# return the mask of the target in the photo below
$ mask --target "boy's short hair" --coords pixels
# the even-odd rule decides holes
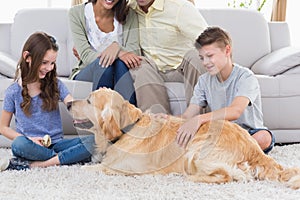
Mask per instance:
[[[218,43],[218,45],[222,48],[226,47],[226,45],[232,46],[232,42],[230,37],[228,33],[219,27],[209,27],[205,29],[196,40],[195,45],[195,46],[197,49],[201,49],[203,47],[201,46],[209,45],[214,43]]]

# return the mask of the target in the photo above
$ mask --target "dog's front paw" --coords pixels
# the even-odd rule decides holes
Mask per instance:
[[[104,167],[102,164],[102,169],[101,169],[103,173],[105,173],[107,175],[119,175],[123,173],[119,173],[119,172],[107,167]]]
[[[103,166],[105,165],[99,164],[92,164],[90,165],[85,165],[81,167],[81,169],[89,171],[100,172],[101,172],[108,175],[116,175],[121,174],[116,171],[110,168]]]
[[[102,172],[102,165],[100,164],[94,164],[90,165],[85,165],[81,167],[81,169],[89,171]]]

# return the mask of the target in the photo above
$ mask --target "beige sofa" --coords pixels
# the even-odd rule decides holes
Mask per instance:
[[[300,82],[300,49],[291,46],[290,42],[289,29],[287,23],[268,23],[260,13],[254,11],[235,9],[201,9],[199,10],[207,21],[209,25],[217,25],[226,29],[231,35],[233,39],[233,43],[234,61],[245,67],[249,68],[257,75],[261,88],[264,118],[265,125],[269,127],[275,134],[277,143],[300,142],[300,89],[298,86]],[[67,85],[73,96],[78,99],[85,98],[91,90],[91,83],[86,82],[72,81],[67,79],[76,62],[71,50],[73,46],[72,40],[68,24],[67,13],[67,9],[48,8],[46,9],[28,9],[20,10],[16,15],[12,24],[0,24],[0,38],[2,38],[0,49],[0,105],[2,111],[2,105],[5,89],[11,83],[19,55],[20,55],[22,46],[27,37],[32,33],[40,30],[45,31],[56,37],[60,48],[57,62],[58,68],[58,73],[61,78]],[[171,83],[166,83],[170,100],[171,107],[173,114],[181,114],[186,108],[183,83]],[[78,134],[72,125],[72,119],[62,103],[60,107],[62,115],[64,132],[66,136],[72,137]],[[11,142],[0,135],[0,146],[9,146]]]

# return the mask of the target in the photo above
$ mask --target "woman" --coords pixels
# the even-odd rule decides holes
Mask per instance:
[[[13,141],[11,146],[12,152],[15,157],[9,161],[7,160],[1,160],[0,165],[0,171],[8,169],[27,169],[35,167],[46,167],[56,165],[66,165],[89,160],[94,147],[94,135],[81,138],[67,139],[63,139],[62,125],[59,108],[59,100],[63,101],[65,104],[73,99],[66,87],[57,77],[56,68],[56,62],[58,47],[54,38],[43,32],[36,32],[30,36],[24,45],[17,69],[15,82],[10,85],[6,90],[3,105],[3,110],[1,114],[0,129],[1,134]],[[49,135],[53,143],[48,147],[44,146],[43,139],[44,135]],[[16,129],[14,130],[9,126],[13,115],[15,116],[16,122]]]
[[[70,9],[69,14],[70,25],[73,37],[75,48],[75,56],[77,53],[79,60],[79,66],[75,68],[71,77],[72,79],[93,82],[93,90],[103,87],[107,87],[115,90],[131,103],[136,105],[136,102],[133,83],[129,70],[139,66],[141,59],[138,55],[140,55],[137,17],[134,11],[128,8],[126,0],[115,0],[111,1],[105,0],[91,0],[86,3],[74,6]]]

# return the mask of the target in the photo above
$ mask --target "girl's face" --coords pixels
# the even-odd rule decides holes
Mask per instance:
[[[52,50],[48,50],[45,55],[43,59],[42,63],[39,69],[39,78],[41,79],[45,78],[46,74],[54,69],[54,65],[56,61],[57,56],[57,52],[51,49]]]
[[[228,45],[223,48],[222,48],[216,43],[212,43],[214,44],[206,45],[200,48],[199,51],[199,55],[202,62],[207,71],[212,75],[217,75],[217,74],[222,72],[222,70],[231,65],[232,67],[230,53],[231,55],[231,49],[229,45]]]

